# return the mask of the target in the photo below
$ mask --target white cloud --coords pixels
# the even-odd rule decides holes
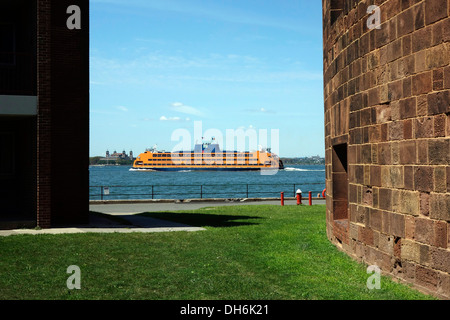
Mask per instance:
[[[250,109],[246,109],[247,112],[254,113],[272,114],[276,113],[275,111],[262,107],[260,108]]]
[[[190,118],[187,118],[183,119],[179,117],[170,117],[162,116],[158,119],[161,121],[190,121]]]
[[[117,106],[116,109],[117,109],[124,112],[128,112],[129,111],[128,108],[127,108],[123,106]]]
[[[193,107],[182,104],[184,103],[178,102],[173,102],[171,106],[172,110],[182,113],[190,115],[198,116],[203,117],[204,115],[205,114],[201,111]]]

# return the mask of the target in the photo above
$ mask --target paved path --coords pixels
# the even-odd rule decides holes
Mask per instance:
[[[280,200],[252,201],[206,201],[178,202],[174,201],[170,202],[151,202],[147,203],[143,202],[117,203],[111,202],[107,204],[90,204],[90,210],[92,211],[114,215],[133,214],[147,212],[174,211],[183,210],[194,210],[206,207],[223,206],[248,205],[263,205],[265,204],[278,205],[282,204]],[[296,200],[286,200],[284,205],[296,205]],[[316,204],[326,204],[324,199],[316,200],[311,203]],[[308,200],[303,199],[302,201],[303,205],[308,205]]]

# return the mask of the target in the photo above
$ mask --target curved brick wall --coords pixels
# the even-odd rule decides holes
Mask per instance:
[[[330,240],[349,255],[368,264],[377,264],[383,272],[413,284],[420,289],[443,298],[450,298],[450,24],[450,0],[323,0],[325,132],[327,200],[327,233]],[[380,29],[369,29],[366,22],[374,12],[367,14],[370,4],[380,7]]]

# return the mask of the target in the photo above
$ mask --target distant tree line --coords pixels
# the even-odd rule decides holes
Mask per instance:
[[[100,156],[96,156],[94,157],[90,157],[89,160],[89,164],[92,165],[107,165],[105,164],[113,165],[117,164],[118,165],[132,165],[134,161],[134,160],[129,159],[127,160],[121,159],[115,160],[111,160],[105,161],[107,160],[100,160],[105,158]]]

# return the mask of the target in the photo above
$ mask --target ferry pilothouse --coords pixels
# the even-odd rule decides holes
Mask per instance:
[[[156,147],[147,150],[139,155],[134,162],[133,167],[129,170],[136,171],[182,171],[186,170],[219,171],[243,171],[267,169],[284,169],[283,163],[276,154],[272,153],[270,148],[262,148],[257,151],[247,152],[231,151],[225,151],[220,149],[219,144],[215,143],[213,137],[213,141],[195,145],[194,150],[190,151],[178,151],[172,152],[158,151]]]

